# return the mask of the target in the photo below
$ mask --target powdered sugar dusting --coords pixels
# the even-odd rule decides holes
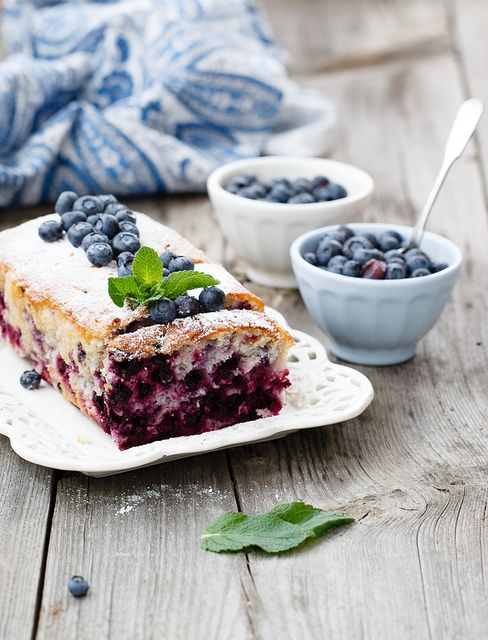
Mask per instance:
[[[108,336],[120,326],[124,326],[147,313],[146,307],[140,307],[135,311],[117,308],[108,295],[108,277],[117,276],[115,262],[106,267],[98,268],[89,263],[82,249],[75,249],[66,238],[60,241],[47,244],[38,237],[38,226],[45,220],[58,218],[55,214],[36,219],[0,233],[0,266],[5,265],[8,276],[25,289],[27,295],[34,303],[47,305],[57,312],[61,312],[92,335],[98,337]],[[240,298],[255,308],[263,307],[261,300],[247,290],[220,265],[208,263],[205,255],[175,231],[153,220],[144,214],[138,213],[137,220],[142,245],[149,246],[160,252],[167,248],[177,254],[190,256],[198,265],[198,270],[212,274],[221,282],[221,287],[228,295],[234,307]]]

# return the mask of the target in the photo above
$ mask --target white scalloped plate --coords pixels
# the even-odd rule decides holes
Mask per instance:
[[[27,368],[26,362],[5,344],[0,345],[0,433],[6,435],[17,454],[28,461],[44,466],[58,469],[78,471],[88,475],[100,477],[203,453],[277,438],[298,430],[338,423],[356,417],[370,404],[373,398],[373,389],[369,380],[355,369],[330,363],[322,345],[312,337],[302,332],[291,330],[296,342],[289,355],[289,364],[291,385],[286,392],[285,404],[279,415],[235,425],[219,430],[198,435],[161,440],[120,452],[108,434],[68,402],[51,386],[44,384],[35,392],[23,389],[19,383],[20,374]],[[284,322],[282,316],[273,310],[268,310],[277,320]]]

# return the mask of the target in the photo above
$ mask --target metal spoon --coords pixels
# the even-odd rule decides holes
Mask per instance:
[[[414,247],[418,247],[421,241],[428,218],[440,190],[451,167],[457,159],[461,156],[474,132],[483,111],[483,103],[477,99],[469,99],[463,103],[459,109],[454,122],[445,148],[443,161],[439,172],[426,202],[414,228],[410,239],[407,245],[398,250],[404,252]]]

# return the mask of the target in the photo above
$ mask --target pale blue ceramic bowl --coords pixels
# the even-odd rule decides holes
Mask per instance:
[[[338,227],[334,225],[322,228],[303,234],[295,240],[290,249],[292,265],[305,305],[317,324],[330,337],[330,349],[338,357],[354,363],[370,365],[391,365],[407,361],[415,355],[417,343],[436,323],[448,300],[460,271],[463,256],[457,246],[442,236],[429,232],[425,233],[420,247],[436,262],[446,262],[449,266],[438,273],[419,278],[396,280],[372,280],[343,276],[312,266],[302,257],[305,252],[315,250],[320,238],[327,232]],[[373,223],[350,223],[350,227],[358,233],[369,232],[377,235],[388,229],[394,229],[405,238],[409,238],[412,230],[409,226]]]

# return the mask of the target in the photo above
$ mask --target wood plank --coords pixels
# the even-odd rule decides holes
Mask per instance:
[[[381,60],[445,49],[449,46],[448,32],[444,7],[442,0],[363,0],[261,0],[261,4],[268,16],[278,43],[288,51],[290,67],[295,72],[306,73],[375,63]]]
[[[252,589],[244,555],[219,556],[199,549],[199,538],[205,525],[223,511],[237,509],[224,455],[220,453],[173,463],[105,479],[92,479],[76,476],[63,479],[59,484],[48,557],[38,639],[94,638],[147,639],[228,638],[243,639],[250,636],[249,600]],[[92,585],[86,599],[75,600],[67,591],[67,581],[72,574],[83,574]]]
[[[277,559],[250,554],[250,571],[263,604],[253,621],[259,637],[344,638],[478,638],[488,635],[486,558],[488,539],[485,516],[488,494],[486,471],[486,416],[488,403],[483,389],[488,340],[486,287],[488,231],[481,182],[473,146],[450,175],[432,218],[431,228],[457,241],[465,253],[466,265],[453,299],[436,328],[424,340],[415,359],[401,367],[362,368],[372,380],[377,395],[371,408],[359,419],[344,425],[295,435],[283,441],[231,451],[230,456],[240,503],[244,511],[252,514],[278,502],[300,498],[322,507],[342,508],[362,519],[358,524],[304,550]],[[341,73],[310,81],[340,98],[341,124],[336,157],[362,166],[375,176],[377,190],[372,205],[364,216],[369,219],[409,222],[420,208],[438,168],[445,139],[464,91],[452,56],[438,56],[411,64],[403,62]],[[303,316],[298,301],[289,293],[283,297],[292,323],[302,323]]]
[[[53,472],[30,464],[19,458],[11,449],[7,438],[0,435],[0,538],[2,542],[2,551],[0,555],[0,637],[5,639],[14,638],[21,640],[30,638],[35,621],[38,591],[42,584],[43,551],[50,521],[50,507],[54,485]]]

